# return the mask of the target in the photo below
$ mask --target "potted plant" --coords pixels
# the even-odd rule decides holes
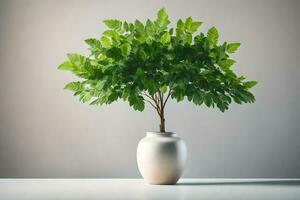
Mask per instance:
[[[210,28],[206,34],[196,32],[203,22],[193,20],[190,16],[184,20],[179,19],[175,28],[169,28],[170,21],[164,8],[159,10],[155,21],[147,20],[144,24],[137,19],[132,23],[115,19],[103,20],[108,29],[104,31],[100,39],[85,39],[91,53],[88,57],[77,54],[68,54],[68,60],[62,63],[58,68],[62,70],[72,71],[81,80],[69,83],[64,88],[73,92],[75,96],[79,96],[80,101],[95,105],[109,104],[120,99],[127,101],[134,110],[143,111],[146,103],[153,107],[160,119],[159,132],[148,132],[146,137],[141,140],[138,146],[137,153],[138,167],[143,177],[152,184],[175,184],[181,175],[186,161],[186,148],[184,142],[172,132],[166,132],[165,119],[165,110],[168,100],[173,99],[179,102],[185,99],[199,106],[204,104],[208,107],[216,107],[223,113],[233,101],[239,104],[244,103],[253,103],[256,97],[248,90],[256,85],[256,81],[246,81],[245,76],[237,76],[231,69],[235,62],[230,55],[238,49],[241,43],[218,43],[218,30],[214,27]]]

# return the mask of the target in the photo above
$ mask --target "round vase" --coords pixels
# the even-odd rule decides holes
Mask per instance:
[[[176,184],[183,172],[184,168],[186,162],[187,152],[186,146],[184,142],[181,138],[177,137],[175,133],[169,132],[161,133],[163,132],[147,132],[146,137],[142,138],[139,143],[137,149],[137,162],[139,170],[141,174],[146,181],[151,184]]]

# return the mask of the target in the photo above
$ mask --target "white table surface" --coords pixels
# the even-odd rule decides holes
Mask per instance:
[[[300,200],[300,179],[181,179],[177,185],[150,185],[146,183],[141,179],[0,179],[0,200],[42,200],[46,199],[65,200],[127,200],[131,199],[142,200],[162,199],[167,200],[199,200],[214,199],[247,200],[251,199],[256,200],[260,199],[281,200]]]

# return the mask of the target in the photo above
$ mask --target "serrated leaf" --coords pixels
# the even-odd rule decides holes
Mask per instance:
[[[122,51],[122,55],[124,56],[128,56],[130,54],[131,48],[130,44],[126,43],[124,45],[123,43],[120,47],[121,51]]]
[[[141,77],[144,75],[144,70],[142,68],[138,68],[135,75],[140,78]]]
[[[201,94],[195,93],[194,92],[192,100],[195,105],[201,105],[203,103],[203,99]]]
[[[70,53],[66,55],[68,56],[68,58],[73,65],[73,70],[78,70],[82,68],[84,68],[84,67],[86,63],[86,57],[79,54],[74,53]]]
[[[91,102],[90,105],[101,105],[102,103],[101,98],[97,98]]]
[[[193,23],[192,21],[190,28],[190,32],[193,33],[197,31],[200,26],[201,26],[202,22],[198,21],[194,21]]]
[[[126,21],[123,23],[123,27],[126,32],[127,32],[131,29],[129,29],[129,25]]]
[[[147,90],[150,95],[153,95],[156,91],[156,86],[155,82],[151,81],[153,80],[144,79],[144,85],[146,90]]]
[[[246,81],[248,82],[244,82],[243,85],[248,89],[249,89],[255,86],[256,84],[257,86],[257,82],[255,81]]]
[[[239,48],[241,44],[239,43],[231,43],[227,45],[227,52],[230,53],[235,53],[238,48]]]
[[[177,22],[177,29],[179,29],[183,30],[184,28],[184,23],[180,18]]]
[[[95,88],[97,88],[95,89],[100,91],[104,89],[106,84],[106,81],[104,80],[100,81],[98,81]]]
[[[213,27],[209,29],[207,34],[207,38],[210,42],[212,45],[216,45],[218,41],[219,35],[217,29],[214,27]]]
[[[219,64],[221,68],[230,68],[235,62],[236,64],[236,61],[232,59],[225,59],[227,60],[222,60]]]
[[[109,20],[105,20],[103,21],[105,25],[109,28],[116,30],[119,30],[122,26],[122,22],[118,20],[114,19],[107,19]]]
[[[162,44],[166,44],[170,42],[170,36],[168,32],[167,32],[165,33],[164,33],[160,39],[160,41]]]
[[[143,97],[140,96],[130,95],[128,99],[129,101],[130,107],[131,105],[134,109],[135,110],[139,111],[143,111],[145,106],[144,100]]]
[[[178,19],[176,30],[176,37],[180,40],[184,40],[184,34],[185,36],[184,29],[184,22],[180,19],[179,21]]]
[[[175,98],[177,102],[183,101],[184,99],[184,97],[183,93],[179,90],[173,90],[171,97],[172,98],[174,99]]]
[[[82,83],[78,82],[71,82],[67,84],[66,84],[64,88],[64,89],[69,90],[75,92],[81,91],[83,90],[83,86]]]
[[[227,111],[228,107],[228,105],[224,102],[220,101],[216,103],[217,106],[221,112],[225,112],[226,109]]]
[[[156,21],[161,28],[164,29],[165,29],[170,22],[168,19],[168,16],[164,8],[163,8],[159,10],[157,14],[157,19]]]
[[[211,96],[208,94],[207,93],[204,97],[204,102],[207,107],[208,107],[212,106],[213,102]]]
[[[186,43],[191,44],[192,43],[192,39],[193,37],[191,33],[187,33],[185,39]]]
[[[100,40],[102,46],[106,48],[107,48],[111,47],[112,42],[111,41],[108,37],[104,36],[102,36]]]
[[[143,23],[138,20],[135,20],[134,25],[136,30],[139,34],[143,34],[144,32],[144,27]]]
[[[152,21],[148,19],[146,22],[145,30],[148,35],[153,35],[155,31],[155,27]]]
[[[86,39],[85,41],[89,46],[94,47],[99,47],[100,41],[96,39],[92,38],[88,38],[90,39]]]
[[[65,62],[59,65],[58,69],[63,70],[69,71],[73,71],[74,67],[74,65],[69,61],[65,61]]]
[[[168,86],[165,85],[159,88],[160,92],[165,93],[167,92]]]
[[[184,26],[186,31],[189,32],[190,32],[191,27],[192,23],[192,19],[193,18],[189,17],[185,20]]]
[[[106,36],[110,37],[116,40],[119,40],[120,38],[120,36],[118,32],[114,30],[107,30],[103,32],[103,35]]]
[[[81,100],[84,104],[85,103],[91,100],[92,98],[92,97],[89,92],[83,92],[81,96],[80,97],[80,102]]]
[[[142,111],[144,110],[145,105],[143,101],[139,101],[137,102],[133,105],[133,107],[134,109],[141,112]]]

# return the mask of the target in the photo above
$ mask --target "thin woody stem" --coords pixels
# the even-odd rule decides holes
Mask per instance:
[[[167,98],[166,98],[164,102],[164,94],[159,91],[153,95],[152,96],[144,92],[142,94],[146,96],[150,100],[146,100],[157,112],[160,118],[160,124],[159,129],[160,127],[160,132],[165,132],[165,125],[164,110],[165,104],[169,97],[171,92],[169,91]]]
[[[171,88],[170,88],[167,96],[163,104],[163,108],[164,108],[168,100],[172,93],[172,92]]]
[[[150,100],[146,100],[157,112],[159,115],[160,116],[161,115],[160,110],[160,109],[159,105],[157,101],[154,97],[149,95],[145,93],[142,94],[144,95],[150,99]],[[154,103],[154,105],[151,101],[150,102],[151,99]]]
[[[153,108],[157,109],[157,108],[151,101],[147,100],[146,100]]]
[[[164,100],[163,94],[160,92],[158,92],[159,99],[160,109],[160,115],[161,113],[160,118],[160,132],[166,133],[165,132],[165,124],[164,111],[163,102],[164,104],[163,98]]]

